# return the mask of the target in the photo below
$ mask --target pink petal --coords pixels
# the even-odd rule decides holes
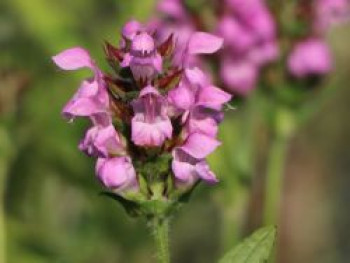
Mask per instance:
[[[105,111],[103,107],[93,99],[91,98],[80,98],[76,99],[73,99],[68,102],[64,107],[62,111],[63,116],[68,119],[70,120],[75,117],[77,116],[82,117],[88,117],[95,114],[102,113]]]
[[[109,126],[101,128],[98,133],[96,137],[94,142],[95,146],[99,151],[99,152],[104,153],[106,157],[110,155],[125,155],[126,153],[124,148],[122,144],[121,143],[120,138],[115,129],[113,125],[110,124]]]
[[[186,83],[181,82],[179,86],[169,91],[168,96],[168,100],[170,104],[174,105],[177,109],[182,111],[189,110],[193,105],[195,101],[195,95],[193,90],[191,86],[184,84]]]
[[[185,74],[190,83],[196,85],[204,85],[208,82],[208,78],[205,76],[204,72],[197,67],[193,68],[189,68],[185,69]]]
[[[195,165],[197,161],[183,151],[179,148],[176,148],[172,153],[173,157],[172,166],[172,170],[176,179],[177,179],[177,185],[186,186],[191,186],[198,178],[195,168]]]
[[[142,28],[142,26],[138,21],[134,20],[130,20],[132,21],[127,22],[123,28],[122,31],[122,35],[126,38],[130,40],[132,40],[139,30],[140,31]]]
[[[130,64],[132,57],[130,54],[131,53],[126,53],[123,58],[123,60],[120,64],[121,67],[129,67],[130,65]]]
[[[220,110],[223,104],[226,103],[231,100],[232,96],[228,93],[214,86],[205,86],[200,89],[198,99],[198,105],[203,105],[203,106],[217,110]]]
[[[209,54],[213,53],[217,51],[222,47],[223,43],[223,39],[208,33],[202,32],[195,32],[191,37],[188,44],[188,53],[191,54]]]
[[[139,97],[143,97],[150,94],[157,96],[160,96],[160,94],[158,90],[154,87],[152,85],[148,85],[142,89],[139,95]]]
[[[215,137],[217,135],[218,129],[218,123],[217,118],[218,112],[209,112],[208,110],[201,107],[196,107],[191,111],[190,118],[188,119],[187,128],[186,126],[188,134],[195,133],[202,133],[207,135],[211,137]]]
[[[172,127],[171,123],[169,119],[161,120],[155,123],[147,123],[140,120],[141,114],[137,114],[132,120],[132,140],[136,145],[152,147],[157,147],[162,145],[166,138],[171,138],[172,134]]]
[[[218,181],[218,180],[213,172],[211,171],[209,166],[206,161],[202,161],[196,164],[196,171],[200,178],[211,184],[219,182]]]
[[[90,97],[95,96],[98,94],[99,90],[99,86],[98,82],[93,79],[86,79],[88,80],[83,80],[80,87],[74,96],[75,97]]]
[[[187,182],[192,185],[193,179],[195,176],[196,170],[195,172],[195,167],[189,163],[177,161],[178,160],[173,160],[172,165],[172,169],[176,178],[176,179],[180,180],[184,182]]]
[[[199,159],[203,159],[204,158],[215,150],[221,143],[217,140],[207,135],[199,133],[192,133],[187,139],[185,143],[181,148],[184,151],[195,158]]]
[[[54,63],[62,69],[67,70],[74,70],[86,67],[93,69],[95,67],[88,52],[84,49],[80,47],[74,47],[76,48],[71,48],[64,51],[53,57],[52,58],[54,62]]]
[[[110,189],[120,191],[130,190],[134,190],[137,188],[137,184],[136,173],[134,168],[129,157],[116,157],[114,158],[98,158],[96,165],[96,172],[98,178],[104,186]]]

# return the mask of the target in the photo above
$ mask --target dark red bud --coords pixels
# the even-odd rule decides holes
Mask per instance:
[[[158,80],[158,87],[161,89],[171,89],[168,87],[172,86],[173,87],[177,86],[181,79],[181,78],[183,71],[182,69],[175,69],[174,71],[166,76],[163,77]]]
[[[119,49],[110,44],[109,42],[105,41],[105,45],[104,47],[106,55],[108,59],[115,59],[119,61],[120,63],[123,59],[123,52]]]
[[[172,34],[158,47],[158,51],[161,56],[170,56],[172,54],[174,47],[174,42],[173,37],[174,39],[174,34]]]

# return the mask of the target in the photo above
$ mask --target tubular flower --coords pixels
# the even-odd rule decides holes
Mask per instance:
[[[120,138],[115,129],[113,125],[110,125],[105,127],[96,125],[88,129],[84,138],[79,145],[79,149],[87,154],[87,155],[107,158],[108,156],[121,155],[125,155],[125,150]]]
[[[125,190],[132,191],[138,191],[138,184],[135,170],[133,166],[129,157],[115,157],[113,158],[98,158],[96,165],[96,173],[98,178],[105,187],[112,189],[118,192]]]
[[[193,67],[192,62],[197,60],[197,55],[214,53],[222,47],[223,39],[204,32],[195,32],[180,44],[175,32],[170,32],[168,36],[161,39],[150,32],[160,32],[161,29],[146,27],[134,20],[127,23],[122,30],[122,38],[118,47],[106,42],[105,49],[107,60],[111,66],[113,73],[104,73],[96,66],[87,51],[81,48],[69,49],[53,57],[54,62],[63,70],[73,70],[83,68],[90,68],[94,74],[92,78],[83,81],[78,91],[64,108],[63,115],[70,120],[76,117],[85,117],[91,119],[92,124],[79,144],[79,149],[88,155],[97,158],[96,169],[97,179],[110,191],[134,202],[157,199],[167,200],[183,194],[201,179],[211,184],[218,181],[205,160],[220,144],[216,137],[218,125],[223,119],[222,106],[231,99],[231,95],[213,85],[206,73],[197,67]],[[180,15],[175,4],[171,12]],[[159,184],[163,185],[160,192]]]
[[[220,144],[217,140],[211,137],[204,134],[198,133],[194,133],[189,135],[183,145],[174,149],[173,152],[173,157],[172,168],[178,185],[184,185],[186,186],[191,185],[199,178],[209,183],[213,183],[217,182],[217,180],[214,173],[210,170],[208,165],[205,160],[205,157],[214,151]]]
[[[106,83],[103,79],[103,75],[99,68],[95,64],[87,51],[79,47],[75,47],[64,51],[53,57],[53,61],[63,70],[75,70],[83,68],[88,68],[92,70],[94,74],[94,77],[83,81],[80,87],[71,100],[66,105],[63,109],[62,113],[65,118],[72,120],[76,117],[90,117],[93,122],[104,125],[108,125],[110,122],[110,115],[108,111],[109,107],[109,100],[106,87]]]
[[[217,133],[218,127],[217,127],[222,118],[220,117],[221,113],[221,109],[224,104],[231,100],[232,96],[220,89],[212,85],[203,72],[199,68],[186,69],[184,78],[178,87],[169,92],[169,101],[178,112],[182,112],[182,121],[185,125],[184,134],[190,134],[196,132],[200,132],[215,137]]]
[[[132,138],[133,142],[137,145],[144,146],[161,146],[166,139],[170,139],[172,135],[172,125],[170,119],[167,115],[167,103],[165,99],[159,93],[155,88],[151,86],[147,86],[141,90],[139,98],[132,103],[135,115],[132,120]]]
[[[159,73],[162,67],[162,59],[159,53],[156,51],[154,39],[146,32],[138,33],[131,39],[131,46],[129,51],[125,54],[123,62],[121,64],[122,67],[130,67],[135,79],[143,79],[147,80],[152,78],[156,72]]]

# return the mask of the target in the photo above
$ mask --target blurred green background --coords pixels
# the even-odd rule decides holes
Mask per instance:
[[[88,123],[81,120],[69,125],[60,116],[61,108],[74,92],[82,77],[88,76],[88,72],[63,72],[56,69],[51,61],[51,56],[66,48],[79,45],[89,49],[102,68],[107,68],[102,48],[103,39],[117,45],[120,28],[130,17],[145,21],[152,16],[155,0],[74,0],[5,0],[0,2],[0,193],[1,198],[0,225],[0,263],[30,263],[53,262],[68,263],[155,262],[152,239],[144,221],[129,218],[120,206],[98,194],[102,189],[94,177],[94,161],[77,151],[77,145]],[[336,69],[323,85],[322,98],[311,98],[320,101],[311,118],[300,128],[289,144],[282,194],[281,216],[279,222],[278,263],[341,263],[350,261],[350,211],[348,205],[350,198],[350,124],[349,120],[350,104],[350,52],[348,47],[350,42],[350,27],[344,27],[331,31],[329,40],[335,55]],[[268,137],[256,98],[250,102],[234,111],[228,113],[220,134],[224,145],[211,157],[211,163],[221,181],[215,188],[202,185],[198,188],[189,204],[172,220],[171,241],[173,262],[196,263],[216,262],[221,254],[262,224],[264,163]]]

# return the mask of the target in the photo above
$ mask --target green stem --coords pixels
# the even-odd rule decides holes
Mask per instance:
[[[157,254],[157,258],[159,263],[170,263],[169,242],[169,224],[168,219],[167,219],[155,217],[154,216],[152,224],[153,232],[156,248]]]
[[[287,145],[287,140],[284,138],[275,138],[273,142],[270,150],[267,170],[265,186],[265,197],[264,222],[265,225],[277,224],[279,215],[281,199],[283,179],[284,170]]]
[[[289,140],[295,129],[295,119],[292,113],[282,108],[277,108],[276,110],[275,121],[273,125],[273,130],[274,134],[268,158],[265,186],[264,214],[263,220],[265,225],[278,224],[283,184],[283,178]]]
[[[11,155],[10,152],[11,146],[8,134],[5,129],[0,126],[0,262],[6,262],[6,219],[4,199],[5,199],[5,186],[8,169]]]
[[[6,170],[5,166],[5,162],[0,161],[0,262],[6,262],[6,252],[5,254],[6,248],[6,243],[5,224],[5,220],[4,201],[4,195]]]

